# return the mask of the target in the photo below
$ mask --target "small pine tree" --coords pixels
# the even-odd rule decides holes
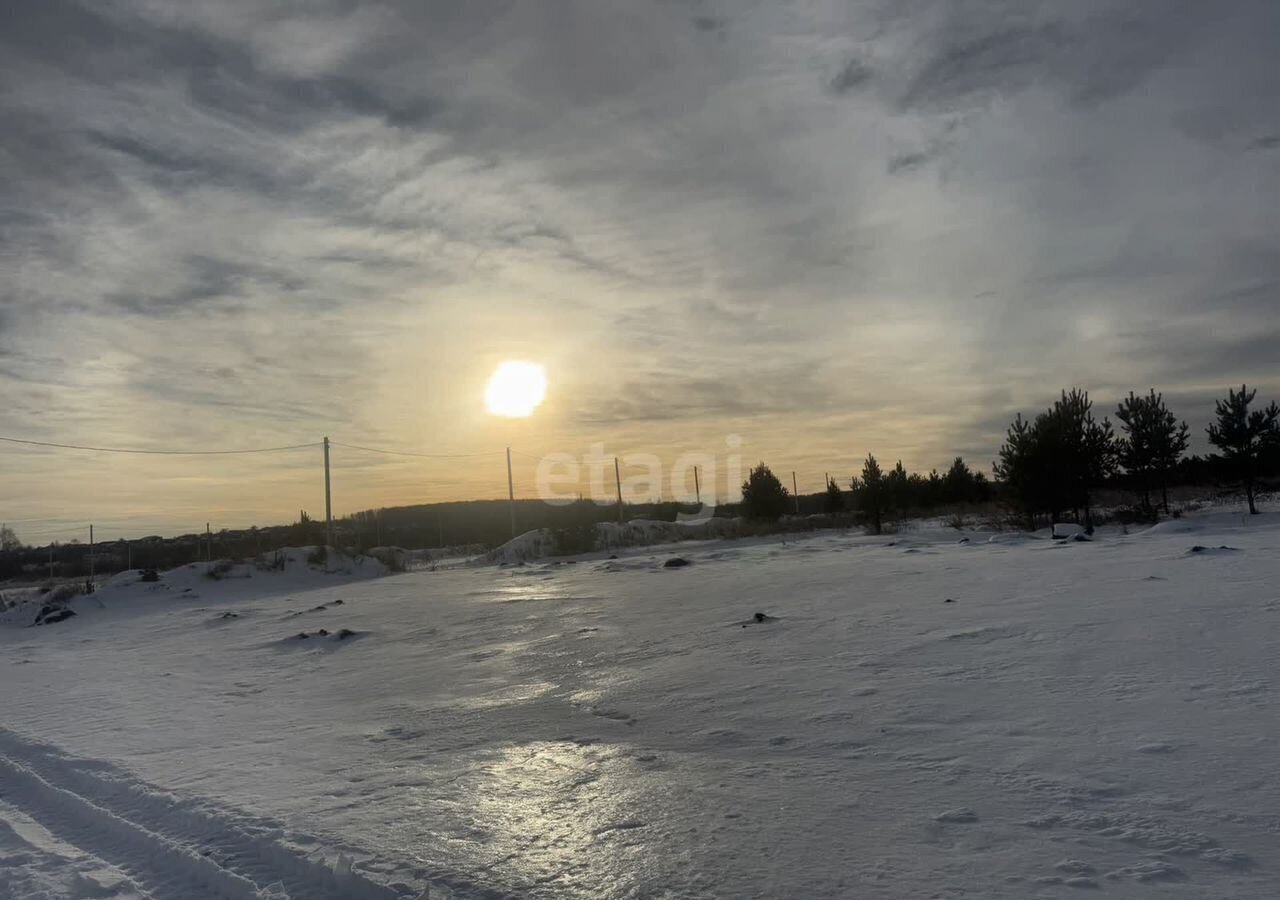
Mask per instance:
[[[895,468],[885,475],[885,506],[887,511],[894,511],[901,519],[911,505],[912,482],[900,459]]]
[[[1003,483],[1026,515],[1030,529],[1035,528],[1035,515],[1041,508],[1041,486],[1036,457],[1038,449],[1038,436],[1031,424],[1018,413],[1008,429],[1005,443],[999,448],[999,457],[993,464],[993,472],[997,480]]]
[[[748,479],[742,484],[742,513],[747,518],[771,521],[777,521],[788,510],[789,493],[780,481],[764,463],[760,462],[749,474]]]
[[[1250,392],[1245,384],[1239,392],[1229,389],[1228,398],[1216,402],[1217,421],[1206,428],[1210,442],[1223,451],[1224,457],[1235,468],[1245,487],[1250,514],[1257,514],[1254,489],[1255,470],[1259,460],[1266,450],[1280,441],[1280,407],[1274,402],[1264,409],[1251,411],[1249,408],[1256,396],[1256,389]]]
[[[924,482],[923,491],[923,505],[930,508],[934,507],[943,502],[944,498],[944,482],[942,477],[936,469],[931,469]]]
[[[1119,463],[1132,475],[1138,479],[1145,512],[1152,513],[1150,494],[1153,480],[1158,482],[1161,489],[1163,509],[1168,512],[1168,482],[1170,473],[1186,451],[1189,441],[1189,429],[1185,422],[1180,423],[1164,404],[1162,396],[1152,388],[1147,396],[1139,397],[1132,393],[1118,406],[1116,414],[1125,436],[1117,442]]]
[[[839,513],[843,511],[845,507],[845,503],[843,494],[837,483],[834,479],[829,479],[827,485],[824,501],[824,509],[826,513],[831,514]]]
[[[953,503],[967,503],[974,499],[974,475],[962,458],[958,456],[954,460],[951,466],[943,478],[943,495],[946,502]]]
[[[882,471],[874,455],[869,454],[864,464],[861,479],[854,479],[853,486],[860,507],[867,515],[873,534],[882,534],[882,521],[885,503],[886,485]]]

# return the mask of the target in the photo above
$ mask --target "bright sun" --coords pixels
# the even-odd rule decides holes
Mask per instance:
[[[509,361],[501,363],[490,378],[485,391],[485,403],[487,411],[491,414],[504,417],[521,418],[531,415],[544,399],[547,385],[546,371],[542,365],[519,361]]]

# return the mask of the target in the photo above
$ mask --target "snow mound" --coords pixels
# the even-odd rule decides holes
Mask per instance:
[[[299,547],[270,552],[245,560],[226,559],[193,563],[163,572],[139,569],[127,570],[108,577],[93,594],[80,593],[81,585],[63,585],[63,589],[75,587],[75,596],[61,596],[66,590],[31,597],[0,614],[0,625],[26,626],[35,623],[37,616],[49,622],[49,615],[45,608],[52,605],[79,613],[138,606],[149,601],[206,600],[235,601],[287,592],[297,592],[330,586],[336,582],[365,580],[385,576],[391,571],[386,564],[368,555],[353,556],[331,549],[326,553],[319,547]]]
[[[1002,532],[991,535],[985,543],[993,544],[1020,545],[1043,540],[1044,538],[1035,534],[1026,532]]]
[[[549,556],[555,555],[558,547],[558,541],[550,529],[538,529],[526,532],[475,559],[475,563],[481,565],[515,565]]]
[[[630,547],[647,546],[693,540],[708,540],[738,536],[740,529],[740,519],[715,518],[702,521],[675,522],[639,519],[622,523],[604,522],[595,524],[592,529],[592,551],[604,551]],[[502,545],[473,559],[474,565],[514,565],[559,555],[575,555],[565,551],[557,532],[551,529],[537,529],[522,534]]]

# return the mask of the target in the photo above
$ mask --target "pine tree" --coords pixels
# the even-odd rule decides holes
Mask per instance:
[[[886,509],[894,511],[901,518],[911,506],[911,496],[912,484],[901,460],[897,460],[896,467],[885,476],[885,489]]]
[[[1053,480],[1064,489],[1063,501],[1078,510],[1083,506],[1085,530],[1092,531],[1091,510],[1091,489],[1113,474],[1117,465],[1116,442],[1110,421],[1104,418],[1100,423],[1093,418],[1091,402],[1086,392],[1074,388],[1069,392],[1064,392],[1047,413],[1046,434],[1050,436],[1049,461]]]
[[[788,510],[789,493],[780,481],[764,463],[760,462],[749,474],[748,479],[742,484],[742,512],[747,518],[776,521]]]
[[[877,461],[873,455],[869,454],[864,464],[861,479],[854,479],[853,486],[860,507],[869,518],[873,534],[882,534],[882,522],[885,500],[885,479]]]
[[[991,484],[983,472],[979,471],[973,473],[972,484],[973,495],[974,501],[979,503],[984,502],[990,499],[992,490]]]
[[[1035,529],[1035,513],[1040,510],[1042,503],[1037,456],[1038,446],[1038,435],[1033,426],[1018,413],[1008,429],[1005,443],[999,449],[998,458],[993,464],[993,471],[996,478],[1005,484],[1028,518],[1029,528]]]
[[[942,477],[935,469],[931,469],[923,484],[923,501],[922,505],[931,508],[943,502],[944,484]]]
[[[1086,392],[1072,388],[1030,424],[1019,415],[1011,426],[994,468],[996,476],[1007,483],[1034,526],[1035,512],[1044,511],[1055,521],[1065,509],[1083,510],[1083,523],[1091,530],[1091,489],[1109,478],[1116,466],[1116,440],[1109,420],[1096,421],[1092,414],[1092,405]]]
[[[824,501],[824,510],[829,514],[835,514],[843,511],[845,507],[845,503],[843,494],[837,483],[834,479],[829,479],[827,485]]]
[[[1142,492],[1144,512],[1151,513],[1150,491],[1155,480],[1161,487],[1163,508],[1168,511],[1168,475],[1188,448],[1189,430],[1185,422],[1180,423],[1164,404],[1162,396],[1152,388],[1147,396],[1139,397],[1132,393],[1118,406],[1116,414],[1125,436],[1118,441],[1119,460],[1127,472],[1137,478]]]
[[[1210,442],[1223,451],[1224,457],[1234,467],[1244,484],[1250,513],[1257,514],[1254,491],[1255,470],[1262,453],[1280,441],[1280,408],[1274,402],[1264,409],[1251,411],[1249,408],[1256,396],[1256,389],[1250,392],[1244,384],[1239,392],[1229,389],[1228,398],[1216,402],[1217,421],[1206,428]]]
[[[973,499],[974,489],[974,475],[962,458],[958,456],[954,460],[951,466],[943,478],[943,490],[945,501],[952,503],[966,503]]]

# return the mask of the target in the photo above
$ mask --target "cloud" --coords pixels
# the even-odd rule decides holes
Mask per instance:
[[[922,151],[915,151],[896,155],[891,157],[887,165],[887,170],[891,175],[906,171],[916,170],[928,163],[933,155]]]
[[[503,356],[545,357],[557,376],[542,426],[650,442],[718,441],[717,428],[749,432],[754,446],[820,469],[843,446],[855,460],[869,449],[919,468],[943,465],[957,452],[990,458],[1013,411],[1043,407],[1065,385],[1092,387],[1099,402],[1151,385],[1189,401],[1188,419],[1203,415],[1214,386],[1246,379],[1277,393],[1271,320],[1277,299],[1274,138],[1280,8],[1264,0],[1218,9],[1092,1],[870,0],[853,4],[742,3],[728,19],[700,3],[572,2],[560,5],[218,3],[53,0],[35,5],[0,31],[0,262],[7,274],[0,288],[0,430],[148,445],[192,441],[288,443],[330,429],[406,447],[427,438],[466,452],[500,440],[472,407],[487,368]],[[268,518],[313,505],[303,471],[267,504],[261,483],[166,481],[150,515],[224,491]],[[0,482],[32,516],[74,498],[42,496],[38,467]],[[393,501],[374,462],[349,474],[354,507]],[[432,489],[464,496],[489,489],[468,475],[432,478]]]
[[[830,88],[837,94],[846,94],[854,90],[868,81],[872,75],[871,69],[860,59],[854,58],[848,61],[830,81]]]
[[[694,27],[700,31],[716,33],[722,34],[727,25],[727,20],[723,17],[705,15],[701,15],[693,18]]]

